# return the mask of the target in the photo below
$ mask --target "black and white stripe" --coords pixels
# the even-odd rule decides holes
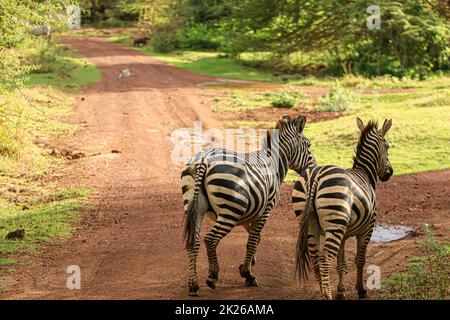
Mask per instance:
[[[50,38],[51,34],[51,26],[47,24],[44,24],[33,28],[28,31],[29,34],[35,36],[47,38]]]
[[[297,247],[297,270],[302,280],[306,279],[312,267],[324,298],[332,299],[329,276],[330,264],[337,255],[338,262],[337,269],[339,276],[338,294],[336,298],[345,299],[344,278],[348,271],[345,259],[344,247],[346,239],[353,236],[357,237],[357,253],[356,257],[357,277],[356,287],[360,298],[367,297],[367,292],[364,288],[362,278],[367,246],[372,234],[377,212],[377,202],[375,190],[377,180],[386,181],[392,176],[393,170],[387,156],[388,145],[384,137],[391,125],[392,120],[386,120],[379,131],[376,122],[370,121],[366,127],[358,117],[357,123],[361,133],[356,150],[353,167],[346,170],[333,165],[329,165],[310,168],[301,173],[299,178],[296,182],[292,196],[293,207],[296,215],[301,217],[300,223],[301,227]],[[324,245],[320,250],[320,234],[324,235]]]
[[[250,286],[258,286],[256,279],[251,272],[251,267],[260,238],[260,233],[273,207],[278,203],[280,186],[289,168],[293,169],[299,172],[309,165],[313,165],[315,161],[309,149],[310,145],[309,140],[303,136],[303,130],[306,123],[306,117],[300,116],[292,119],[288,116],[284,116],[278,123],[276,129],[268,132],[266,146],[260,150],[245,154],[240,154],[224,149],[212,148],[196,155],[186,166],[182,173],[182,186],[185,215],[185,225],[184,230],[189,263],[189,295],[198,295],[198,284],[196,270],[196,261],[200,243],[199,238],[200,226],[204,216],[208,215],[216,221],[214,226],[205,237],[205,241],[209,263],[209,276],[207,282],[208,287],[214,288],[218,278],[219,266],[216,253],[217,243],[237,225],[243,225],[249,233],[246,256],[244,262],[240,267],[241,276],[246,279],[246,284]]]

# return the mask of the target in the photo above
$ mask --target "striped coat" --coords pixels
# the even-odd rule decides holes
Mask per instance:
[[[332,260],[337,256],[339,281],[337,298],[345,298],[345,288],[343,283],[347,270],[344,246],[347,238],[357,236],[357,254],[356,258],[357,274],[357,290],[360,298],[367,297],[367,292],[363,286],[362,276],[367,246],[372,234],[378,208],[375,190],[377,180],[387,181],[393,173],[387,154],[388,145],[384,137],[391,125],[391,120],[386,120],[381,130],[377,129],[376,123],[370,122],[366,127],[359,118],[357,122],[361,132],[355,155],[353,168],[346,170],[333,165],[329,165],[310,168],[301,173],[295,184],[292,199],[295,214],[300,217],[301,228],[298,241],[297,256],[297,269],[301,278],[305,280],[312,265],[316,278],[320,285],[323,298],[332,299],[329,278],[329,271]],[[320,249],[320,234],[324,235],[324,246]]]
[[[285,115],[278,123],[275,133],[279,135],[268,134],[267,146],[261,150],[245,154],[239,154],[228,150],[213,148],[199,154],[187,164],[182,173],[182,188],[184,201],[185,219],[185,225],[184,229],[189,265],[189,295],[198,295],[198,289],[196,269],[196,262],[199,246],[199,234],[200,226],[204,216],[208,215],[216,221],[214,227],[205,235],[205,242],[209,263],[209,276],[206,284],[213,289],[218,279],[219,267],[216,252],[216,248],[220,240],[232,230],[236,225],[243,225],[249,233],[246,256],[243,263],[239,268],[241,276],[246,279],[246,284],[250,286],[258,286],[256,278],[251,272],[251,266],[255,259],[256,249],[260,239],[260,233],[271,211],[278,201],[281,183],[285,177],[289,168],[300,171],[316,162],[309,150],[309,140],[302,135],[306,120],[303,115],[293,119]]]

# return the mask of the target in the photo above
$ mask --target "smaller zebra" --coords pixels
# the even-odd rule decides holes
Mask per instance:
[[[51,36],[51,26],[47,24],[43,24],[33,28],[28,31],[29,34],[35,36],[47,38],[49,39]]]
[[[385,136],[392,124],[392,120],[386,120],[379,131],[376,122],[371,121],[365,126],[361,119],[357,118],[357,124],[361,132],[354,158],[353,168],[347,170],[332,165],[320,166],[303,171],[295,184],[292,196],[292,202],[296,216],[300,216],[300,231],[297,245],[296,264],[298,274],[301,280],[306,280],[311,270],[311,264],[320,287],[323,298],[332,299],[329,276],[329,271],[333,260],[337,256],[337,271],[339,275],[339,281],[337,299],[345,299],[344,278],[348,271],[345,258],[345,242],[349,237],[356,236],[357,242],[357,251],[356,258],[357,276],[356,287],[359,298],[367,298],[367,291],[363,285],[363,272],[367,246],[372,234],[378,208],[375,190],[377,180],[386,181],[392,176],[393,170],[388,158],[388,145]],[[320,234],[324,235],[324,246],[320,249]]]

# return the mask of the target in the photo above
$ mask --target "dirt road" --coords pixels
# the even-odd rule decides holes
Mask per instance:
[[[6,279],[7,290],[0,297],[4,299],[182,299],[186,298],[186,260],[181,239],[181,230],[183,215],[179,177],[180,169],[171,162],[170,155],[172,148],[168,135],[175,129],[192,126],[194,120],[201,119],[207,128],[223,128],[202,102],[200,83],[218,80],[192,74],[164,64],[152,58],[126,48],[107,43],[102,38],[63,38],[64,43],[75,48],[78,54],[86,57],[101,69],[104,78],[100,84],[88,86],[80,96],[68,121],[81,126],[75,135],[58,141],[59,145],[75,150],[102,154],[72,161],[65,177],[57,182],[61,185],[75,187],[86,186],[95,190],[93,204],[96,209],[82,211],[82,222],[75,226],[73,237],[42,246],[41,251],[28,257],[34,262],[30,265],[17,267],[17,272]],[[245,252],[246,232],[239,227],[222,241],[218,251],[221,267],[220,281],[216,290],[211,290],[202,285],[200,298],[213,299],[306,299],[319,298],[316,284],[312,281],[304,287],[294,282],[294,245],[296,241],[297,225],[289,205],[290,186],[284,186],[281,205],[275,210],[264,231],[254,272],[262,286],[258,288],[246,288],[237,271]],[[450,171],[397,178],[380,190],[382,205],[381,220],[417,225],[428,221],[441,235],[448,227],[450,202],[448,186]],[[392,271],[405,257],[417,252],[413,238],[387,244],[370,246],[368,263],[382,266],[382,272]],[[70,290],[66,288],[67,268],[70,264],[81,267],[81,290]],[[200,283],[204,284],[207,274],[206,252],[202,246],[199,257],[199,269]],[[349,298],[354,298],[354,267],[351,263],[350,274],[347,280]],[[119,72],[125,68],[131,71],[131,77],[119,78]],[[354,259],[354,244],[351,240],[348,246],[349,259]],[[431,197],[414,185],[426,184]],[[398,190],[403,200],[401,204],[391,190]],[[208,220],[203,227],[203,234],[212,224]]]

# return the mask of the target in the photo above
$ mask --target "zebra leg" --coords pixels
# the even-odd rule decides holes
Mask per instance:
[[[341,235],[341,233],[328,232],[328,230],[325,234],[325,240],[323,249],[319,256],[321,283],[322,294],[323,298],[328,300],[332,300],[329,274],[330,272],[331,265],[338,252],[343,237],[344,231]]]
[[[363,282],[363,274],[365,262],[367,247],[372,234],[372,228],[370,231],[363,235],[357,237],[357,252],[355,260],[357,271],[357,276],[356,287],[358,294],[358,296],[361,300],[368,297],[367,291],[364,287]]]
[[[217,220],[215,224],[210,231],[206,234],[205,238],[205,242],[209,264],[209,275],[206,283],[211,289],[215,289],[215,284],[218,280],[219,266],[216,249],[221,239],[229,233],[236,224],[233,220],[225,220],[219,213]]]
[[[245,230],[249,233],[249,237],[250,235],[251,229],[251,225],[250,223],[246,225],[244,225]],[[253,258],[251,265],[254,266],[256,263],[256,254]],[[258,243],[259,245],[259,240]]]
[[[319,260],[320,244],[320,229],[318,223],[316,219],[310,219],[310,224],[308,230],[308,246],[311,258],[313,270],[315,275],[315,277],[318,282],[321,289],[322,289],[321,283],[320,266]]]
[[[343,300],[345,299],[345,292],[344,279],[348,272],[348,268],[345,257],[345,240],[342,240],[338,253],[337,270],[337,271],[339,275],[339,283],[338,285],[336,299]]]
[[[189,278],[188,282],[189,288],[189,295],[192,296],[198,296],[199,294],[199,290],[196,265],[197,257],[200,245],[199,236],[197,233],[195,236],[195,240],[194,245],[192,249],[187,249],[188,260],[189,270]]]
[[[240,265],[239,270],[242,277],[246,279],[246,286],[259,286],[256,278],[251,272],[251,265],[256,253],[257,247],[260,241],[260,235],[261,231],[265,224],[269,216],[270,210],[266,210],[266,212],[256,221],[252,222],[247,243],[247,249],[244,264]]]

